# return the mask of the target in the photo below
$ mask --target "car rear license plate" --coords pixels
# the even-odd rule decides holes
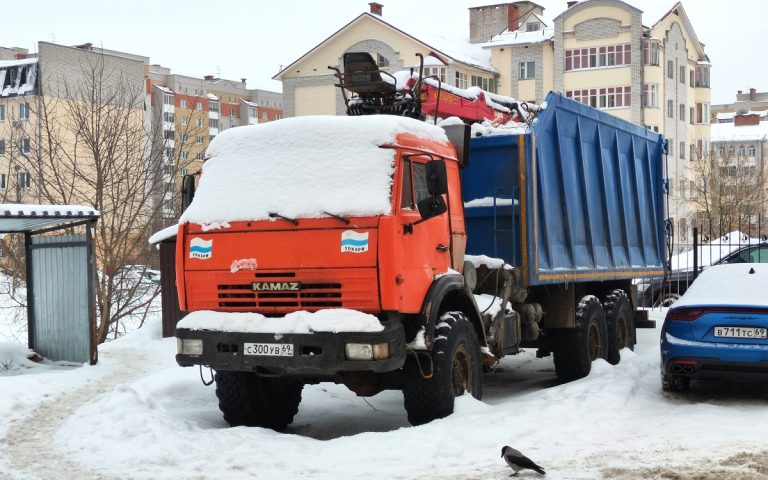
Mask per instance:
[[[293,357],[293,344],[277,343],[244,343],[244,347],[243,351],[245,355],[264,356],[284,356]]]
[[[764,339],[768,338],[768,329],[757,327],[724,326],[717,326],[714,330],[714,337],[735,338],[758,339]]]

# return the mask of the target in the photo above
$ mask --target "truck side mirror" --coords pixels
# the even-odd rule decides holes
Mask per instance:
[[[192,202],[195,192],[195,174],[188,174],[183,176],[182,183],[182,212],[186,210]]]
[[[422,219],[415,223],[418,223],[440,215],[447,211],[447,206],[442,196],[438,195],[423,199],[417,203],[417,207]]]
[[[433,196],[439,196],[448,192],[447,174],[445,160],[430,160],[426,165],[427,191]]]

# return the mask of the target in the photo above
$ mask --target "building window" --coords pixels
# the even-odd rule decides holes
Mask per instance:
[[[538,22],[528,22],[526,25],[526,31],[529,32],[534,32],[540,30],[540,23]]]
[[[164,139],[167,140],[174,140],[175,137],[174,132],[173,130],[164,130]]]
[[[679,194],[680,198],[686,198],[686,194],[687,180],[680,180],[679,185],[679,189],[680,193]],[[681,229],[683,224],[682,219],[681,221]]]
[[[756,155],[756,148],[754,145],[750,145],[749,147],[748,145],[748,156],[753,157],[757,156]]]
[[[697,156],[696,146],[692,143],[690,146],[690,153],[689,160],[693,161],[696,160]]]
[[[424,73],[425,77],[433,76],[438,78],[441,83],[445,83],[446,71],[446,67],[438,67],[424,67]]]
[[[697,102],[696,105],[696,123],[703,124],[709,124],[709,104],[705,103]]]
[[[25,103],[21,103],[23,104],[19,104],[19,119],[22,120],[28,120],[30,115],[30,109],[29,104]]]
[[[683,65],[682,64],[679,68],[679,81],[680,83],[685,84],[686,78],[686,67]]]
[[[7,180],[6,175],[7,174],[4,173],[0,174],[0,189],[5,189],[7,186]]]
[[[266,111],[262,111],[261,114],[261,119],[266,121],[267,119],[268,121],[268,112]]]
[[[189,117],[185,116],[182,116],[181,119],[181,125],[184,126],[188,125],[188,123]]]
[[[667,63],[667,78],[672,79],[674,79],[674,64],[672,60],[668,60]]]
[[[495,88],[494,83],[492,78],[483,77],[474,75],[471,75],[470,80],[471,86],[475,86],[489,92],[495,93]]]
[[[742,145],[738,147],[738,157],[743,158],[745,155],[745,147]]]
[[[182,133],[180,138],[182,143],[186,143],[188,139],[188,135],[186,133]]]
[[[209,128],[218,128],[219,122],[220,121],[216,118],[209,118]]]
[[[642,99],[643,107],[652,108],[658,108],[658,94],[659,88],[658,84],[654,84],[643,84],[643,95]]]
[[[209,111],[212,112],[218,112],[219,110],[219,106],[218,101],[210,100],[209,101]]]
[[[204,142],[204,137],[201,135],[197,135],[195,139],[195,142],[198,144],[203,144]]]
[[[174,121],[174,113],[172,112],[164,112],[163,116],[165,122],[173,123]],[[186,124],[183,121],[184,117],[182,117],[182,124]]]
[[[645,38],[643,40],[643,65],[652,65],[659,66],[659,42],[656,40]]]
[[[202,118],[197,118],[196,121],[196,126],[199,127],[203,127],[204,125],[204,119]]]
[[[198,152],[196,156],[196,160],[201,161],[204,159],[204,152]]]
[[[257,111],[256,107],[249,106],[248,109],[248,114],[250,118],[256,118],[257,116]]]
[[[4,155],[5,153],[5,140],[3,139],[1,140],[0,141],[0,155]]]
[[[668,100],[667,101],[667,114],[668,118],[674,118],[674,100],[670,99]]]
[[[19,149],[22,154],[27,154],[31,153],[30,140],[29,138],[22,138],[19,142]]]
[[[693,69],[689,71],[689,85],[692,89],[695,85],[695,73]]]
[[[237,112],[235,108],[230,108],[229,116],[232,118],[236,118],[237,116]]]
[[[189,152],[187,151],[181,151],[181,159],[184,160],[188,160],[189,156]]]
[[[685,158],[685,150],[686,150],[685,146],[685,142],[680,142],[679,154],[679,158],[682,160],[686,159]]]
[[[181,99],[180,102],[180,108],[188,108],[188,101],[185,99]]]
[[[622,44],[620,45],[614,45],[567,50],[565,58],[566,62],[565,67],[566,71],[575,70],[619,66],[631,64],[631,44]]]
[[[692,126],[695,122],[695,110],[692,106],[689,110],[689,121]]]
[[[163,103],[166,105],[174,105],[174,95],[170,94],[164,94],[163,99]]]
[[[695,86],[703,88],[710,88],[710,69],[709,65],[697,65],[695,69],[696,73],[696,79]]]
[[[195,104],[195,110],[197,110],[199,111],[203,109],[203,103],[201,101],[197,101]]]
[[[684,122],[685,122],[686,108],[685,104],[680,104],[679,107],[679,121]]]
[[[164,154],[167,159],[173,159],[175,156],[175,152],[173,148],[167,147],[164,150]]]
[[[0,105],[0,122],[5,121],[5,105]]]
[[[610,87],[597,89],[590,89],[566,91],[566,96],[587,105],[597,108],[623,108],[631,106],[631,86]]]
[[[457,70],[455,77],[455,85],[457,88],[466,89],[468,85],[467,84],[467,75],[466,73],[458,72]]]
[[[521,80],[526,79],[531,79],[535,77],[535,62],[530,61],[528,62],[520,62],[520,73],[519,77]]]
[[[26,171],[19,171],[18,174],[18,179],[17,177],[19,187],[23,189],[25,188],[29,188],[31,185],[31,175]]]

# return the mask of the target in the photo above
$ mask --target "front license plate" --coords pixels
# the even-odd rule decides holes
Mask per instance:
[[[714,337],[735,338],[758,339],[764,339],[768,338],[768,329],[756,327],[745,327],[723,326],[719,326],[714,329]]]
[[[244,343],[244,348],[243,350],[245,355],[266,356],[284,356],[293,357],[293,344],[273,343]]]

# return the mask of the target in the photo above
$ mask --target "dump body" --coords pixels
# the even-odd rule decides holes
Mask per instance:
[[[664,140],[661,135],[551,92],[530,132],[518,135],[497,135],[473,138],[470,143],[470,165],[462,171],[462,183],[468,239],[467,254],[501,258],[521,270],[523,283],[528,286],[631,278],[662,273],[664,256],[663,169]]]

